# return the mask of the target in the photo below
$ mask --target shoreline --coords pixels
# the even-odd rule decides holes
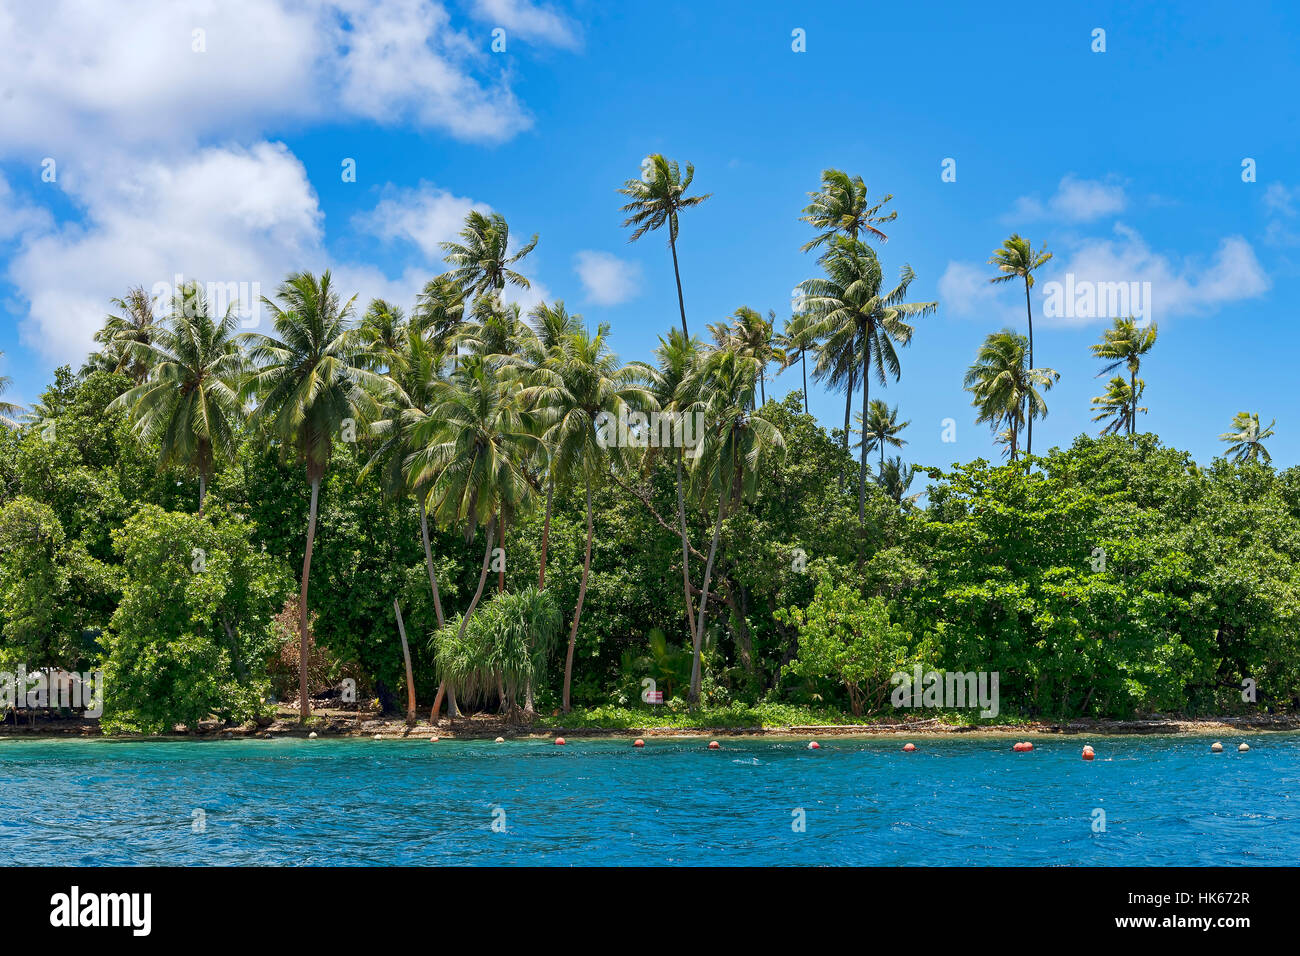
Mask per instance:
[[[1300,715],[1197,718],[1166,717],[1119,720],[1030,721],[1012,725],[957,725],[937,719],[871,724],[695,727],[647,726],[625,728],[510,724],[496,715],[461,718],[450,724],[445,718],[435,726],[423,720],[409,727],[403,719],[360,714],[344,715],[336,712],[314,714],[311,724],[301,725],[295,717],[233,727],[206,721],[193,731],[182,728],[167,734],[100,734],[96,721],[82,720],[45,721],[33,727],[0,727],[0,742],[36,739],[102,740],[111,742],[202,741],[294,738],[309,739],[314,732],[318,739],[429,739],[464,740],[581,738],[818,737],[890,738],[1069,736],[1123,737],[1156,735],[1183,736],[1300,731]]]

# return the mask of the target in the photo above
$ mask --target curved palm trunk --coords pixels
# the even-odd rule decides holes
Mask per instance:
[[[692,706],[698,705],[702,683],[701,665],[702,638],[710,581],[720,537],[720,533],[725,513],[727,492],[725,488],[719,500],[718,515],[705,568],[698,620],[693,636],[693,658],[689,701]]]
[[[590,477],[585,478],[586,491],[587,531],[585,559],[578,597],[570,633],[566,657],[562,702],[563,713],[567,713],[571,710],[570,699],[572,668],[579,622],[586,592],[591,561],[593,534],[593,519]]]
[[[489,523],[486,535],[486,545],[477,588],[468,608],[462,618],[457,638],[463,642],[466,629],[484,590],[489,569],[495,529],[494,524]],[[453,718],[460,715],[456,708],[454,689],[447,687],[449,699],[448,704],[448,715]],[[430,719],[431,723],[436,722],[438,710],[443,696],[443,688],[440,687]]]
[[[433,564],[427,518],[426,499],[419,493],[418,498],[420,510],[421,533],[427,571],[434,601],[437,624],[440,629],[444,626],[445,620],[440,598],[440,592]],[[442,681],[439,686],[431,714],[431,722],[435,721],[448,690],[446,682]],[[454,690],[451,690],[448,700],[448,713],[451,718],[460,716],[456,701]]]
[[[689,334],[684,307],[684,302],[677,255],[675,244],[676,222],[670,223],[670,245],[673,261],[677,292],[679,300],[679,307],[681,316],[683,333],[689,340]]]
[[[695,646],[695,628],[693,604],[690,589],[689,556],[689,541],[685,516],[682,465],[684,449],[679,448],[676,464],[676,487],[679,523],[682,542],[684,591],[686,616],[693,646]]]
[[[401,612],[399,601],[395,598],[394,606],[404,660],[408,695],[407,724],[414,725],[416,718],[416,700],[412,666],[404,623]]]
[[[539,579],[538,590],[545,590],[545,576],[547,564],[550,526],[552,510],[554,483],[552,477],[548,475],[547,494],[541,545]]]
[[[1025,291],[1028,321],[1029,361],[1030,370],[1035,368],[1034,361],[1032,311],[1030,295],[1029,276],[1025,275]],[[1027,454],[1032,455],[1032,415],[1030,413],[1027,424]]]
[[[300,718],[305,721],[310,714],[308,691],[308,649],[307,645],[308,625],[308,593],[310,569],[318,511],[318,501],[321,476],[313,473],[309,470],[311,493],[309,513],[309,522],[301,580],[299,616],[300,646]]]

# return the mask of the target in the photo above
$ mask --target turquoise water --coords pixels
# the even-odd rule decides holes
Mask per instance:
[[[1227,753],[1210,755],[1210,738],[1093,738],[1097,760],[1081,761],[1082,738],[1035,739],[1035,752],[1014,755],[1007,739],[918,740],[919,753],[902,754],[902,740],[823,740],[821,751],[809,751],[801,739],[724,739],[722,751],[709,752],[705,740],[649,740],[643,751],[624,740],[571,740],[566,748],[543,741],[400,741],[291,739],[217,742],[0,741],[0,856],[9,865],[243,864],[320,865],[471,864],[610,865],[707,864],[1108,865],[1295,864],[1300,861],[1300,734],[1223,738]],[[1105,832],[1094,832],[1095,809],[1105,810]],[[1241,738],[1252,743],[1251,753],[1236,753]],[[794,832],[800,808],[807,830]]]

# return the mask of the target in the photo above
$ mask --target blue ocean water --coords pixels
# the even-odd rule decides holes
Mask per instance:
[[[1036,738],[1033,753],[1012,753],[1008,738],[918,739],[918,753],[901,753],[902,739],[823,739],[819,751],[808,751],[805,740],[723,738],[723,749],[709,752],[704,739],[650,739],[641,751],[627,739],[572,740],[563,748],[544,740],[480,741],[269,740],[141,743],[98,740],[0,740],[0,856],[8,865],[259,864],[284,865],[828,865],[1211,865],[1300,863],[1300,733],[1223,738],[1226,753],[1213,756],[1202,737]],[[1096,761],[1080,760],[1083,743],[1094,745]],[[1239,741],[1248,740],[1253,750],[1238,754]]]

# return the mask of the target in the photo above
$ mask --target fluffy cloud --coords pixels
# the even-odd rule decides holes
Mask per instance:
[[[443,254],[439,243],[455,240],[468,213],[473,209],[484,213],[491,212],[490,207],[467,198],[458,197],[423,181],[417,188],[389,191],[373,210],[357,218],[358,225],[368,232],[386,240],[400,240],[414,243],[430,261],[440,261]]]
[[[638,293],[640,286],[641,270],[637,264],[623,260],[609,253],[587,250],[576,253],[574,267],[584,288],[586,300],[599,306],[613,306],[627,301]]]
[[[1080,179],[1068,173],[1059,183],[1056,193],[1045,202],[1034,196],[1023,196],[1018,199],[1005,219],[1010,222],[1049,219],[1072,222],[1086,222],[1118,214],[1126,208],[1127,200],[1122,186],[1108,182]]]
[[[580,31],[572,22],[547,6],[528,2],[524,0],[475,0],[473,10],[475,16],[486,23],[505,28],[508,36],[514,34],[526,40],[545,43],[570,50],[578,49],[581,45]]]

